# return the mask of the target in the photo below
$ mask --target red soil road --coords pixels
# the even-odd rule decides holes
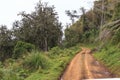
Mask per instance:
[[[90,53],[91,53],[91,50],[87,48],[82,48],[82,51],[75,56],[70,63],[64,73],[62,77],[61,76],[61,80],[76,80],[91,79],[106,78],[111,78],[112,76],[110,72],[97,61],[96,61]]]

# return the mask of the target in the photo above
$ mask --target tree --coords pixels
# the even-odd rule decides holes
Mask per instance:
[[[116,4],[114,10],[113,20],[119,20],[120,18],[120,2],[119,2],[117,3]]]
[[[68,28],[66,28],[65,31],[65,42],[64,43],[66,47],[70,47],[76,45],[79,41],[79,33],[76,31],[72,29]]]
[[[76,10],[70,11],[71,10],[67,10],[64,12],[68,15],[66,16],[69,16],[71,21],[72,21],[72,25],[73,24],[75,20],[73,19],[75,18],[79,18],[79,15],[77,15],[77,11]]]
[[[82,14],[81,19],[83,30],[83,32],[85,32],[89,30],[89,28],[86,15],[85,9],[83,7],[81,8]]]
[[[20,13],[19,15],[21,15],[23,17],[21,21],[18,21],[13,24],[14,33],[15,35],[15,39],[30,43],[34,44],[35,46],[36,44],[36,47],[45,51],[48,51],[48,47],[49,48],[53,47],[57,45],[61,42],[62,36],[62,30],[61,32],[62,27],[61,23],[58,21],[57,14],[54,9],[54,6],[48,6],[48,4],[46,3],[42,4],[44,3],[39,2],[35,8],[35,11],[30,14],[26,14],[25,12]]]
[[[12,32],[10,30],[9,31],[5,25],[2,25],[0,28],[0,53],[1,57],[0,55],[0,60],[3,61],[7,58],[11,57],[13,53],[12,52],[14,46],[14,42],[12,38],[14,38],[12,36]]]

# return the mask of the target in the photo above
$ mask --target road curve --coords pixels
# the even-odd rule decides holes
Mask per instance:
[[[110,72],[97,61],[96,61],[92,55],[91,54],[91,50],[87,48],[82,48],[82,51],[75,56],[70,63],[64,73],[61,78],[61,80],[76,80],[91,79],[106,78],[111,78],[112,76]]]

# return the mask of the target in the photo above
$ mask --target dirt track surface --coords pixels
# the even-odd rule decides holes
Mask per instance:
[[[64,73],[62,77],[61,76],[61,80],[77,80],[92,79],[107,78],[111,78],[112,76],[106,69],[106,68],[102,66],[99,62],[95,60],[91,54],[91,50],[87,48],[82,48],[82,51],[75,56],[70,63]]]

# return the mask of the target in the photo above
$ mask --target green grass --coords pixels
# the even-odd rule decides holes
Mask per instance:
[[[19,58],[17,59],[7,59],[4,63],[0,63],[0,80],[58,80],[58,79],[63,72],[65,68],[67,65],[71,60],[80,50],[80,45],[79,45],[72,47],[68,48],[64,48],[63,50],[63,48],[55,47],[50,50],[47,52],[42,52],[34,51],[30,53],[26,54],[25,54]]]
[[[59,78],[61,74],[64,70],[66,66],[74,56],[74,55],[80,51],[80,47],[78,46],[74,46],[76,47],[72,47],[68,49],[61,49],[58,47],[56,47],[50,50],[47,54],[47,56],[51,59],[49,60],[50,62],[49,68],[45,69],[38,69],[37,71],[33,73],[27,78],[24,80],[58,80],[58,78]]]
[[[1,62],[0,65],[0,80],[58,80],[58,79],[63,72],[67,65],[76,54],[81,51],[80,47],[87,47],[92,49],[93,48],[97,45],[93,44],[77,44],[79,45],[69,48],[64,48],[64,49],[57,47],[52,48],[52,49],[47,52],[42,52],[34,51],[30,53],[26,54],[22,57],[16,60],[14,59],[10,59],[6,60],[3,64]],[[119,46],[111,46],[107,45],[109,46],[102,47],[102,49],[94,54],[95,58],[97,59],[105,65],[111,70],[111,72],[118,75],[119,78],[120,76],[120,51]]]
[[[79,45],[72,47],[68,48],[64,48],[56,47],[53,48],[47,52],[36,51],[30,52],[32,53],[25,54],[19,58],[17,59],[7,59],[4,63],[0,63],[0,80],[58,80],[58,79],[63,72],[67,65],[75,55],[79,52],[80,52],[81,48],[80,50],[80,43]]]
[[[120,51],[119,47],[111,45],[109,45],[103,48],[98,52],[97,52],[94,54],[95,58],[96,58],[109,68],[111,72],[115,74],[119,77],[120,77]]]
[[[30,69],[31,70],[36,70],[40,68],[44,69],[48,68],[48,67],[50,63],[49,64],[50,59],[48,58],[49,57],[43,54],[45,53],[41,52],[31,52],[33,53],[29,53],[25,58],[23,62],[23,66],[26,68]]]
[[[3,64],[1,62],[0,65],[0,80],[58,80],[58,79],[63,72],[65,68],[67,65],[76,54],[81,51],[80,47],[84,47],[84,46],[92,49],[93,48],[97,45],[91,44],[77,44],[79,45],[69,48],[64,48],[64,49],[57,47],[52,48],[52,49],[47,52],[42,52],[34,51],[30,53],[26,54],[22,57],[16,60],[14,59],[10,59],[6,60]],[[94,54],[95,58],[96,58],[108,67],[113,73],[118,75],[120,78],[120,50],[118,46],[105,46],[99,51]]]

